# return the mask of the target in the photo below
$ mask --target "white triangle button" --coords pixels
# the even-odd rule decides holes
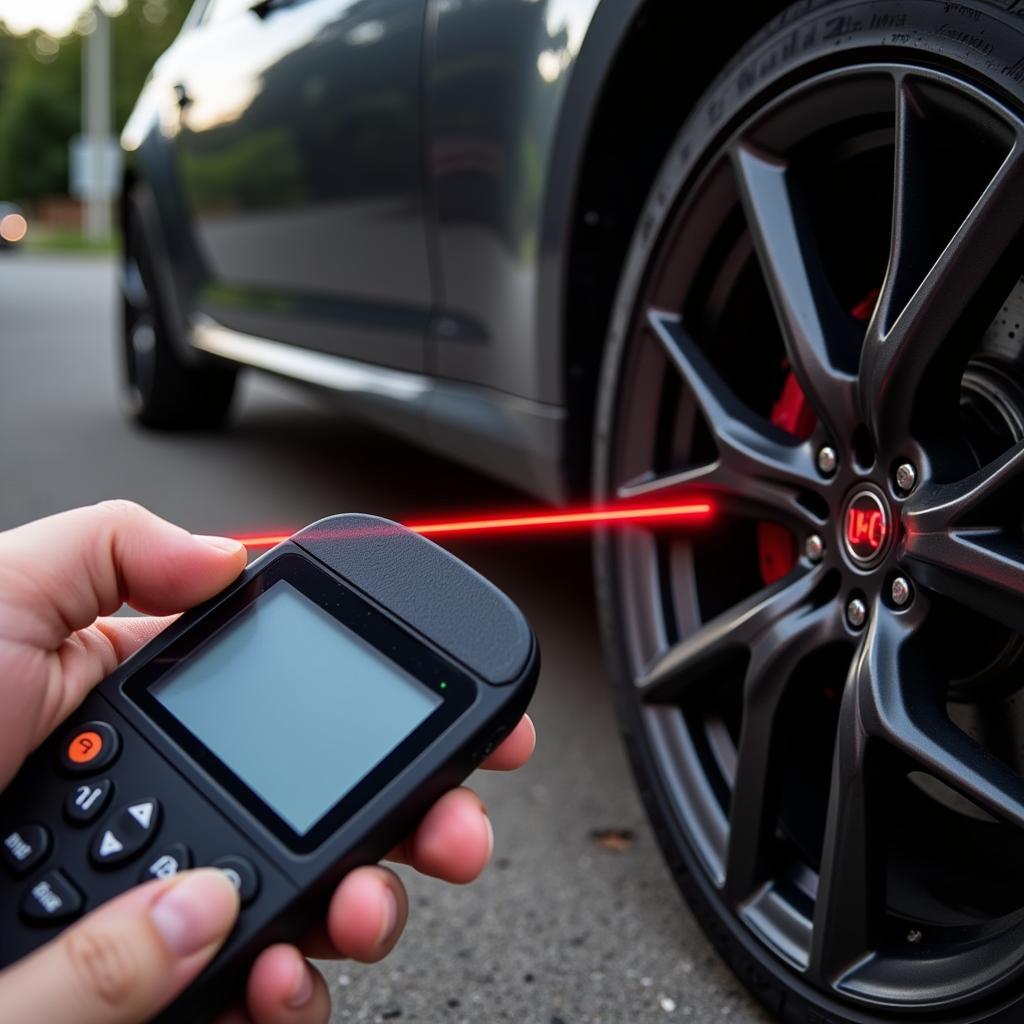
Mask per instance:
[[[120,852],[124,849],[123,843],[114,835],[112,831],[108,830],[102,835],[98,850],[98,856],[102,858],[111,856]]]
[[[151,802],[145,802],[127,807],[128,812],[138,823],[143,829],[148,830],[152,821],[154,810],[154,804]]]

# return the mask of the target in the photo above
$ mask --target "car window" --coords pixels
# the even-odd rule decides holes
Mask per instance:
[[[220,23],[235,17],[251,8],[256,0],[209,0],[205,10],[203,11],[201,23],[205,25]]]

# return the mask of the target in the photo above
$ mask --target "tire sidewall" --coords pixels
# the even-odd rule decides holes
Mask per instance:
[[[129,309],[127,300],[122,297],[122,335],[121,400],[126,413],[133,418],[143,417],[151,399],[153,384],[153,366],[146,380],[140,380],[131,333],[137,325],[137,312]],[[129,215],[126,220],[123,244],[125,248],[122,254],[122,273],[127,275],[129,262],[134,261],[149,302],[150,326],[154,330],[157,348],[162,344],[160,316],[152,285],[152,276],[148,263],[149,254],[145,244],[140,215],[135,203],[129,200]],[[154,359],[159,357],[154,352]]]
[[[639,220],[624,265],[609,324],[598,384],[594,439],[595,501],[607,500],[621,368],[637,306],[646,286],[648,267],[671,217],[714,153],[751,114],[792,85],[821,72],[860,61],[889,62],[908,60],[942,70],[953,70],[1008,106],[1024,111],[1024,0],[971,0],[962,4],[937,0],[806,0],[787,9],[755,36],[717,78],[694,107],[669,150]],[[895,1017],[840,1004],[814,989],[765,949],[722,903],[679,822],[646,737],[646,727],[634,692],[625,638],[620,630],[619,589],[610,534],[600,531],[595,536],[594,560],[598,607],[620,725],[639,790],[670,870],[706,933],[732,969],[772,1014],[793,1024],[877,1024]],[[1004,1024],[1024,1018],[1024,992],[987,1005],[945,1014],[925,1011],[899,1013],[899,1019]]]

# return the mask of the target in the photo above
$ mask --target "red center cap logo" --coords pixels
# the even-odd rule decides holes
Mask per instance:
[[[872,491],[865,490],[857,493],[850,500],[847,506],[844,524],[844,539],[848,553],[858,563],[864,565],[874,562],[883,551],[889,532],[889,523],[888,514],[881,498]]]

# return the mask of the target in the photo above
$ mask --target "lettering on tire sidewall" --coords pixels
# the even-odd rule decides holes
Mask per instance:
[[[942,0],[807,0],[787,9],[762,31],[708,90],[671,155],[676,168],[690,165],[695,155],[708,149],[710,136],[728,128],[729,122],[743,117],[786,75],[806,65],[808,74],[834,65],[853,48],[866,50],[865,60],[897,62],[902,59],[927,59],[933,63],[937,55],[952,66],[956,62],[975,72],[979,83],[994,90],[997,97],[1020,106],[1024,98],[1024,0],[974,0],[970,3],[955,3]],[[649,210],[648,224],[661,218],[656,207]],[[656,190],[667,198],[672,190],[660,188]]]
[[[852,4],[832,3],[820,8],[817,13],[798,18],[802,9],[821,5],[800,5],[779,18],[783,24],[797,16],[794,22],[766,45],[758,47],[731,72],[719,92],[710,94],[703,113],[709,127],[716,128],[726,113],[740,107],[783,73],[811,59],[827,59],[831,51],[849,50],[850,46],[872,48],[875,59],[886,59],[886,50],[892,51],[892,59],[899,59],[900,53],[933,56],[953,48],[960,51],[951,55],[982,73],[986,79],[1019,98],[1024,81],[1024,0],[975,0],[974,4],[918,0],[887,3],[861,1]]]

